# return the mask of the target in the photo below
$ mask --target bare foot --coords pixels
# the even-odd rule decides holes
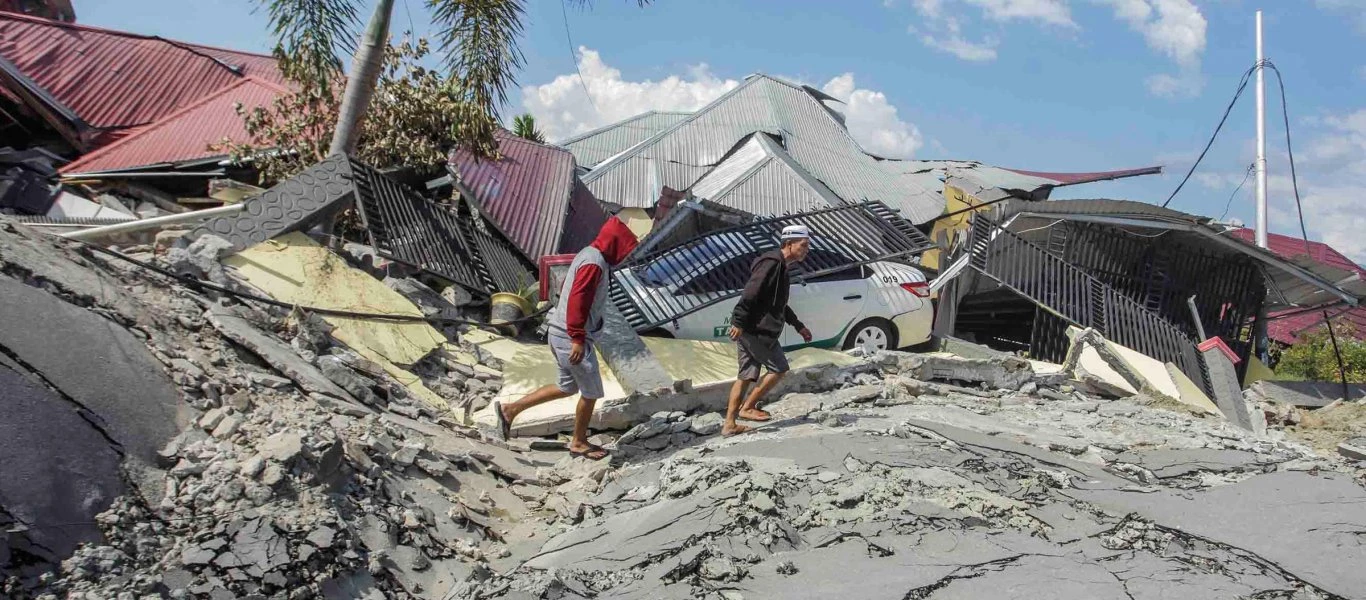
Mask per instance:
[[[723,437],[729,437],[747,432],[752,429],[746,425],[736,424],[732,427],[728,428],[723,427],[722,432]]]
[[[607,450],[601,447],[590,444],[576,445],[572,444],[567,448],[571,456],[586,458],[590,460],[600,460],[608,456]]]
[[[767,421],[772,418],[770,413],[761,409],[753,408],[749,409],[743,409],[739,412],[738,416],[743,419],[754,421]]]

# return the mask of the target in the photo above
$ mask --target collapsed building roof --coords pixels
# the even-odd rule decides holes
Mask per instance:
[[[251,76],[278,86],[286,85],[273,57],[16,14],[0,12],[0,72],[7,92],[41,115],[78,151],[86,152],[109,144]],[[221,134],[205,143],[221,139]]]
[[[1044,173],[1001,169],[967,161],[911,161],[889,160],[869,154],[851,137],[840,115],[824,103],[838,100],[811,88],[761,74],[748,77],[745,82],[691,115],[648,113],[563,142],[584,164],[593,166],[583,179],[600,200],[634,208],[653,208],[662,187],[693,192],[695,196],[724,203],[722,198],[710,197],[695,190],[711,173],[722,172],[721,181],[733,181],[733,174],[749,171],[763,155],[782,161],[771,174],[784,180],[808,180],[821,184],[819,196],[832,196],[844,202],[875,200],[887,204],[915,223],[927,222],[943,212],[942,179],[951,171],[976,178],[991,187],[1018,190],[1035,199],[1046,199],[1048,191],[1057,186],[1155,173],[1157,168],[1099,173]],[[793,208],[789,201],[754,212],[777,215]],[[726,186],[702,185],[705,192],[715,194]],[[734,200],[754,202],[756,195],[737,195]],[[748,211],[756,207],[734,206]],[[778,175],[785,168],[792,172]]]
[[[503,129],[495,132],[501,157],[496,160],[480,159],[462,148],[452,152],[448,167],[456,177],[453,183],[534,262],[547,255],[576,251],[589,244],[607,216],[576,176],[574,157],[570,152],[558,147],[540,144],[521,138]],[[584,228],[591,230],[585,239]]]
[[[1272,252],[1285,259],[1304,265],[1312,263],[1321,267],[1340,270],[1352,274],[1336,283],[1346,289],[1358,291],[1366,289],[1362,282],[1366,277],[1366,270],[1345,255],[1323,242],[1307,241],[1297,237],[1268,233],[1268,247]],[[1286,309],[1270,313],[1267,333],[1270,338],[1282,343],[1293,345],[1299,341],[1299,336],[1317,329],[1324,321],[1323,309]],[[1327,308],[1331,320],[1336,323],[1347,322],[1352,324],[1351,334],[1358,339],[1366,340],[1366,307],[1339,306]],[[1249,243],[1255,243],[1255,231],[1245,228],[1233,229],[1229,234]]]

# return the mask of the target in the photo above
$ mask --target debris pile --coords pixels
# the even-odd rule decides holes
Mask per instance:
[[[0,293],[18,317],[48,313],[52,331],[0,327],[0,376],[16,398],[7,422],[68,424],[60,437],[38,426],[38,454],[0,443],[8,459],[0,464],[0,571],[6,598],[726,598],[1170,597],[1361,598],[1363,548],[1352,540],[1366,529],[1366,472],[1342,455],[1316,452],[1276,426],[1262,434],[1140,394],[1110,400],[1062,374],[1041,374],[1021,359],[879,353],[765,405],[775,419],[749,434],[723,439],[717,411],[660,411],[623,432],[598,432],[593,440],[614,450],[611,462],[568,457],[554,439],[488,441],[465,422],[504,386],[502,362],[457,333],[400,367],[355,340],[343,319],[192,288],[110,257],[0,222]],[[70,509],[52,501],[56,484],[26,496],[16,465],[42,467],[93,501]],[[76,348],[47,353],[82,331],[79,342],[97,354],[126,357],[97,374]],[[129,424],[119,397],[141,407],[166,407]],[[139,386],[123,386],[122,372],[135,373]],[[91,418],[69,420],[73,405]],[[101,464],[121,476],[101,480]]]

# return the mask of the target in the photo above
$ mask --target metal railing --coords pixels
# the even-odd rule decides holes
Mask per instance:
[[[676,246],[629,261],[614,270],[611,300],[638,331],[649,330],[739,295],[750,274],[751,263],[761,254],[780,247],[779,234],[784,227],[796,224],[806,225],[812,231],[812,253],[792,271],[794,281],[819,277],[879,261],[904,259],[933,247],[927,237],[885,205],[874,201],[763,219],[703,235]]]
[[[371,243],[382,256],[419,267],[469,289],[486,295],[502,291],[514,292],[533,279],[533,266],[520,259],[516,249],[492,227],[480,228],[471,221],[482,217],[476,214],[460,215],[454,208],[428,200],[370,167],[352,159],[351,164],[357,206]]]
[[[1072,325],[1094,328],[1109,340],[1159,360],[1172,363],[1208,392],[1209,387],[1195,343],[1188,335],[1139,303],[1076,266],[1007,230],[983,214],[974,215],[971,227],[970,266],[1001,285],[1038,304],[1040,308]]]

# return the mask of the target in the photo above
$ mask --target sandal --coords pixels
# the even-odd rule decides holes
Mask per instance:
[[[736,424],[734,429],[728,432],[723,429],[722,434],[723,437],[730,437],[752,431],[752,428],[744,425]]]
[[[589,445],[591,446],[585,450],[569,450],[570,457],[579,457],[594,461],[601,460],[609,456],[608,451],[602,447]]]
[[[755,408],[739,412],[739,418],[751,421],[763,422],[771,420],[771,414],[764,410]]]
[[[496,420],[500,441],[507,442],[511,436],[510,427],[510,423],[505,416],[502,407],[501,402],[495,400],[491,404]]]

